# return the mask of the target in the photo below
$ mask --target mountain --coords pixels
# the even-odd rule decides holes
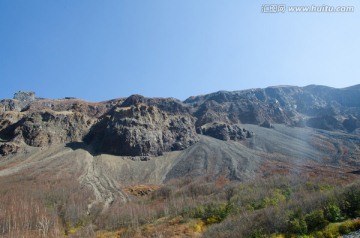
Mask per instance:
[[[137,194],[148,194],[165,184],[188,179],[195,180],[204,178],[208,181],[224,180],[243,182],[280,175],[290,175],[329,178],[349,182],[355,179],[360,168],[360,85],[339,89],[324,86],[310,85],[305,87],[281,86],[230,92],[224,91],[189,98],[182,102],[173,98],[148,98],[138,95],[101,102],[89,102],[74,98],[52,99],[37,98],[34,92],[17,92],[12,99],[0,100],[0,179],[20,193],[22,185],[35,180],[28,186],[53,195],[43,199],[50,201],[56,200],[56,207],[61,210],[58,203],[64,196],[53,192],[66,188],[70,190],[67,202],[79,203],[79,214],[107,214],[118,205],[132,201]],[[61,218],[65,228],[70,217]]]
[[[55,100],[36,98],[33,92],[17,92],[13,99],[5,99],[0,102],[1,113],[0,128],[0,155],[11,156],[24,153],[28,147],[49,148],[58,145],[70,146],[75,143],[79,144],[94,156],[105,154],[148,160],[172,151],[181,151],[176,163],[165,177],[178,177],[177,171],[184,176],[198,170],[198,175],[210,174],[219,175],[223,173],[233,179],[241,179],[246,173],[242,173],[245,164],[255,173],[255,165],[261,161],[261,153],[266,153],[268,158],[273,153],[279,153],[283,155],[318,161],[322,158],[329,156],[334,157],[334,152],[341,157],[341,147],[351,147],[351,151],[356,154],[357,150],[352,143],[356,144],[360,130],[360,85],[339,89],[322,86],[311,85],[305,87],[281,86],[230,92],[224,91],[188,98],[184,102],[171,98],[148,98],[138,95],[97,103],[93,103],[73,98]],[[302,143],[291,149],[288,142],[297,139]],[[246,163],[239,158],[251,159],[251,163]],[[340,136],[343,140],[334,140]],[[216,156],[209,155],[216,151]],[[317,143],[308,144],[312,140]],[[273,140],[268,142],[268,136]],[[181,171],[183,166],[187,171]],[[224,148],[229,146],[234,149]],[[299,154],[294,153],[300,150]]]
[[[229,123],[240,123],[259,124],[265,121],[293,126],[306,126],[314,128],[329,130],[340,130],[348,132],[354,132],[359,126],[359,105],[360,107],[359,85],[342,89],[338,89],[322,86],[311,85],[306,87],[281,86],[231,92],[221,91],[203,96],[199,96],[188,98],[185,102],[193,107],[193,114],[197,119],[197,127],[213,121],[223,121]]]

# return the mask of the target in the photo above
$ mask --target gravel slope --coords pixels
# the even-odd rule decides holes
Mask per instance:
[[[0,158],[0,177],[23,173],[39,174],[43,171],[52,171],[52,176],[60,176],[64,173],[72,174],[82,184],[91,188],[95,197],[89,205],[89,212],[94,204],[102,203],[107,210],[116,198],[126,202],[130,198],[122,191],[126,186],[138,184],[161,184],[172,179],[187,177],[208,176],[215,179],[219,176],[223,176],[241,181],[248,180],[260,175],[276,173],[280,169],[289,172],[300,173],[309,172],[331,176],[341,176],[345,178],[356,175],[348,173],[360,170],[359,160],[360,156],[360,141],[359,136],[335,132],[328,132],[303,128],[293,128],[281,125],[277,125],[272,129],[265,128],[253,125],[242,125],[248,130],[252,131],[256,134],[251,138],[241,142],[223,141],[205,136],[200,136],[200,141],[194,145],[182,151],[170,152],[158,157],[152,157],[146,161],[141,161],[139,157],[125,157],[103,154],[94,156],[89,149],[81,143],[75,145],[59,145],[46,148],[38,148],[27,146],[19,153],[9,156]],[[328,156],[330,160],[324,160]],[[313,142],[318,140],[318,144]]]

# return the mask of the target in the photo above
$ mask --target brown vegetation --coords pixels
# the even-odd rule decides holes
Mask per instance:
[[[360,193],[350,194],[351,191],[360,191],[358,183],[346,188],[348,181],[319,177],[313,178],[306,175],[271,176],[242,183],[231,181],[221,175],[215,180],[209,176],[196,179],[187,178],[172,180],[162,186],[141,184],[129,186],[123,189],[130,195],[127,204],[117,197],[107,210],[103,210],[101,203],[95,204],[88,213],[88,205],[94,200],[92,193],[88,188],[72,178],[81,176],[75,170],[60,174],[63,176],[56,175],[50,170],[43,169],[41,173],[25,170],[20,174],[0,177],[0,237],[7,237],[121,237],[266,237],[276,233],[317,232],[330,222],[356,216],[359,206],[353,202]],[[336,228],[336,232],[355,229],[356,225],[349,225],[345,224]],[[324,223],[315,223],[319,218],[324,219]],[[306,230],[302,230],[301,224],[306,224]]]
[[[148,185],[140,184],[138,185],[128,186],[123,189],[123,191],[131,195],[138,196],[143,196],[148,195],[154,191],[160,188],[160,186],[158,185]]]

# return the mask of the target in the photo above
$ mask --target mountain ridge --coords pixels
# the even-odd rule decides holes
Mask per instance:
[[[183,101],[173,98],[149,98],[139,95],[132,95],[126,98],[121,98],[98,102],[88,102],[80,99],[70,98],[57,100],[36,98],[34,92],[19,92],[14,95],[14,99],[4,99],[0,101],[1,116],[0,127],[0,138],[4,141],[17,144],[13,151],[23,142],[31,146],[48,146],[58,143],[68,143],[76,141],[84,141],[95,146],[98,153],[107,153],[119,155],[146,156],[157,156],[167,151],[182,150],[199,141],[197,134],[202,134],[225,140],[245,140],[253,134],[240,125],[250,124],[261,125],[271,128],[271,124],[284,124],[288,126],[303,127],[360,134],[360,84],[340,89],[317,85],[309,85],[304,87],[280,85],[272,87],[233,91],[223,91],[197,96],[193,96]],[[11,151],[9,144],[4,147]],[[98,138],[105,131],[102,138]],[[102,146],[95,145],[100,143]]]

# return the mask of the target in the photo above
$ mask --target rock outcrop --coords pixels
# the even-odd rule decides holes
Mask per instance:
[[[270,87],[263,89],[253,89],[233,92],[221,91],[205,95],[192,97],[188,98],[185,103],[191,106],[193,111],[193,115],[197,118],[196,125],[197,127],[214,122],[222,122],[230,124],[254,124],[259,125],[266,121],[266,125],[277,124],[285,124],[291,126],[297,126],[301,127],[305,126],[327,130],[342,130],[348,132],[356,131],[359,127],[360,109],[360,85],[339,89],[322,86],[311,85],[304,87],[286,86]]]
[[[0,113],[2,113],[6,111],[21,111],[29,105],[36,100],[34,92],[24,92],[18,91],[20,92],[15,93],[13,99],[4,99],[0,101]]]
[[[0,137],[8,141],[19,142],[17,143],[25,142],[27,145],[39,147],[48,146],[55,144],[72,142],[77,141],[82,141],[82,139],[87,133],[94,122],[94,120],[80,113],[71,111],[59,112],[48,110],[41,111],[24,113],[17,113],[18,121],[12,123],[8,120],[2,120],[2,122],[9,125],[0,131]]]
[[[35,100],[35,92],[24,92],[18,91],[20,92],[15,93],[13,98],[19,101],[23,102],[27,102],[29,103]]]
[[[264,122],[259,125],[262,127],[269,128],[273,128],[273,125],[267,120],[264,121]]]
[[[136,95],[130,97],[122,104],[114,107],[106,114],[101,119],[91,130],[85,139],[86,142],[92,144],[96,151],[100,153],[106,153],[127,156],[157,156],[162,154],[167,151],[180,150],[187,148],[198,141],[198,137],[196,133],[194,125],[195,119],[188,113],[179,113],[187,111],[177,102],[172,99],[156,99],[160,102],[156,103],[149,99]]]
[[[14,143],[4,143],[0,144],[0,155],[5,156],[15,153],[19,150],[19,146]]]
[[[198,128],[198,133],[201,134],[225,141],[231,140],[236,141],[244,140],[253,136],[253,133],[243,128],[236,124],[232,125],[225,123],[219,122],[221,123],[215,122],[213,123],[206,124]]]

